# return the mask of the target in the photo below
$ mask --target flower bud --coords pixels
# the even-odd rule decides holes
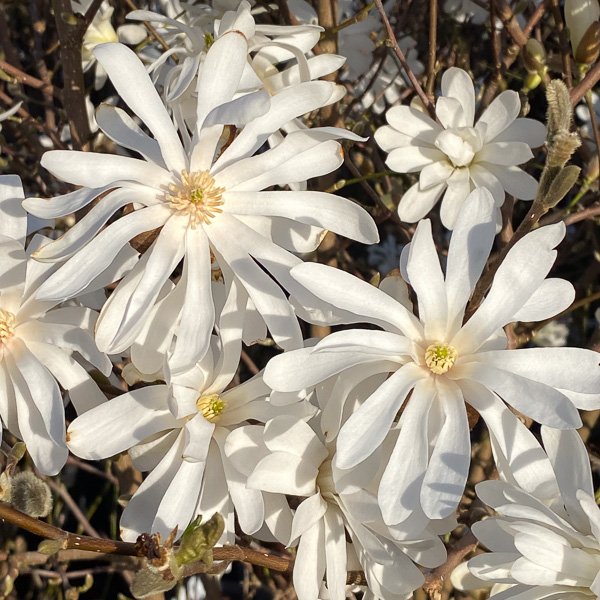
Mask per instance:
[[[523,54],[523,59],[525,67],[530,74],[538,74],[544,67],[546,63],[546,53],[543,45],[539,41],[534,38],[530,38],[525,46]]]
[[[569,31],[574,58],[577,63],[582,64],[591,64],[597,59],[600,51],[600,24],[598,21],[600,17],[600,8],[598,0],[566,0],[565,5],[565,20]]]
[[[43,517],[47,516],[51,511],[53,502],[50,489],[46,483],[37,477],[30,471],[22,471],[10,479],[10,502],[14,508],[34,518]]]

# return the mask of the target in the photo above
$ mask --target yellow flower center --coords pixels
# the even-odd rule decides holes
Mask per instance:
[[[194,229],[199,221],[209,225],[211,219],[218,213],[222,212],[221,206],[225,203],[222,198],[225,188],[216,187],[214,178],[208,171],[188,173],[185,169],[181,171],[181,183],[168,185],[170,192],[166,196],[171,208],[190,217],[190,226]]]
[[[457,358],[458,354],[456,349],[447,343],[433,343],[425,350],[425,361],[430,370],[434,373],[439,375],[444,373],[451,369]]]
[[[196,402],[196,407],[202,414],[206,420],[212,423],[218,422],[222,413],[226,407],[226,403],[220,398],[218,394],[211,394],[206,396],[201,396]]]
[[[8,311],[0,310],[0,344],[6,343],[9,339],[13,337],[15,333],[14,329],[16,325],[16,318],[14,314]]]

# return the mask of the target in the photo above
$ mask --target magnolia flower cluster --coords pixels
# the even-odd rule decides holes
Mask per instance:
[[[421,173],[399,202],[399,218],[418,224],[395,269],[376,286],[336,268],[302,260],[316,249],[328,231],[363,244],[379,242],[377,225],[359,204],[306,183],[315,177],[328,176],[345,162],[341,141],[364,142],[367,139],[337,127],[311,127],[306,116],[346,97],[346,88],[322,79],[344,66],[344,55],[311,54],[324,29],[314,24],[313,7],[296,0],[289,5],[304,25],[257,24],[249,2],[214,2],[211,6],[175,2],[168,12],[133,11],[130,20],[153,22],[171,50],[160,53],[152,43],[138,54],[118,41],[110,23],[111,8],[102,9],[83,45],[86,68],[96,63],[96,84],[105,74],[128,109],[102,103],[94,115],[101,132],[119,148],[116,154],[49,150],[42,158],[42,167],[75,191],[51,198],[25,198],[16,177],[0,178],[0,417],[5,428],[25,441],[38,470],[55,475],[64,466],[68,453],[96,461],[128,451],[135,467],[148,474],[121,515],[122,538],[134,542],[143,533],[181,532],[200,514],[207,520],[217,511],[226,522],[220,543],[235,543],[237,526],[247,535],[295,548],[294,585],[300,600],[345,599],[347,571],[363,571],[371,598],[408,599],[425,582],[424,572],[446,561],[446,550],[441,538],[456,527],[456,510],[462,498],[471,464],[469,407],[485,422],[502,482],[485,482],[477,490],[500,515],[478,525],[474,532],[494,552],[474,558],[468,567],[475,577],[503,585],[503,598],[541,598],[555,594],[553,586],[582,598],[598,587],[598,516],[582,444],[572,431],[581,425],[578,409],[600,409],[600,370],[597,352],[563,346],[510,349],[504,327],[516,321],[547,321],[569,307],[575,298],[574,286],[549,276],[565,231],[564,223],[540,227],[513,244],[478,307],[470,302],[493,249],[506,192],[522,200],[534,199],[538,181],[519,167],[544,143],[545,127],[535,120],[521,118],[517,92],[503,91],[475,121],[475,91],[469,74],[458,68],[447,69],[442,78],[434,118],[402,104],[387,110],[387,124],[374,132],[390,168],[399,173]],[[364,84],[363,105],[381,111],[399,100],[396,63],[381,61],[382,80]],[[240,384],[237,376],[243,345],[270,339],[283,350],[264,369]],[[372,37],[347,36],[339,51],[349,57],[345,80],[355,80],[372,68]],[[26,244],[34,219],[63,219],[75,211],[85,215],[56,239],[37,234]],[[441,198],[441,223],[452,231],[443,260],[436,248],[430,220],[424,218]],[[108,401],[97,385],[122,382],[112,373],[110,355],[129,388]],[[322,339],[304,339],[300,319],[312,325],[344,326]],[[516,415],[516,411],[543,425],[544,448]],[[64,412],[65,399],[78,413],[67,429]],[[362,22],[377,30],[381,25],[374,15]],[[523,586],[547,586],[528,596]]]

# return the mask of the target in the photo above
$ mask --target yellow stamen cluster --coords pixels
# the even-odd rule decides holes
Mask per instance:
[[[457,358],[458,354],[455,348],[447,343],[433,343],[425,350],[425,361],[430,370],[434,373],[439,375],[444,373],[451,369]]]
[[[202,414],[206,420],[212,423],[218,422],[222,413],[226,407],[226,403],[220,398],[218,394],[211,394],[206,396],[201,396],[196,402],[196,407]]]
[[[7,342],[9,339],[13,337],[15,333],[14,329],[16,325],[16,318],[14,314],[8,311],[0,310],[0,344]]]
[[[221,207],[224,203],[222,196],[226,188],[216,187],[214,178],[208,171],[188,173],[185,169],[181,171],[181,183],[168,185],[171,193],[167,193],[166,197],[172,209],[190,215],[190,226],[194,229],[199,221],[208,224],[215,215],[222,212]]]

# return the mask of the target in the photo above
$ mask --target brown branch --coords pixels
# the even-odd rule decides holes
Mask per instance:
[[[563,79],[569,90],[572,90],[572,81],[571,64],[570,49],[565,26],[559,4],[558,0],[550,0],[550,7],[559,38],[562,62],[563,70]]]
[[[85,30],[72,12],[70,0],[53,0],[56,25],[60,43],[63,72],[63,104],[68,117],[73,147],[77,150],[84,150],[91,135],[85,101],[85,93],[81,54],[83,37]]]
[[[87,550],[93,552],[110,554],[114,553],[129,556],[138,556],[135,544],[91,537],[74,535],[40,520],[31,517],[19,511],[4,503],[0,503],[0,518],[16,525],[39,536],[54,540],[61,540],[63,549],[70,549]]]
[[[50,93],[60,100],[61,98],[61,92],[50,84],[24,72],[16,67],[5,61],[0,59],[0,69],[8,75],[24,85],[42,91]]]
[[[433,119],[437,121],[433,102],[427,95],[411,70],[402,51],[399,46],[393,29],[386,14],[381,0],[374,0],[383,21],[387,32],[388,37],[386,44],[394,51],[413,87],[419,97],[425,108]]]
[[[99,557],[98,554],[115,555],[126,557],[140,557],[144,550],[142,545],[87,536],[77,536],[45,522],[31,517],[13,508],[7,504],[0,502],[0,519],[7,521],[41,537],[61,542],[61,547],[56,554],[58,560],[88,560],[96,558],[113,559],[106,557]],[[248,548],[237,546],[213,547],[213,561],[228,563],[235,560],[246,562],[285,573],[292,573],[295,559],[281,556],[276,556]],[[40,552],[24,553],[20,564],[31,566],[45,563],[49,556]],[[184,566],[184,577],[198,573],[207,572],[206,564],[201,561]],[[347,582],[365,585],[366,581],[363,573],[359,571],[350,571],[347,575]],[[8,555],[1,553],[0,560],[7,560]]]
[[[437,0],[429,0],[429,37],[428,60],[428,67],[426,88],[426,92],[429,98],[433,98],[434,87],[436,74],[436,69],[435,69],[437,57],[436,55],[437,47],[437,25],[438,5]]]
[[[428,596],[431,598],[439,597],[445,579],[449,577],[452,572],[462,561],[466,556],[476,548],[479,542],[470,530],[448,551],[448,558],[445,563],[426,575],[426,582],[423,587]]]
[[[600,80],[600,61],[598,61],[592,69],[588,72],[586,76],[575,88],[571,89],[570,96],[572,105],[575,106],[578,104],[588,91],[592,89],[596,83]]]

